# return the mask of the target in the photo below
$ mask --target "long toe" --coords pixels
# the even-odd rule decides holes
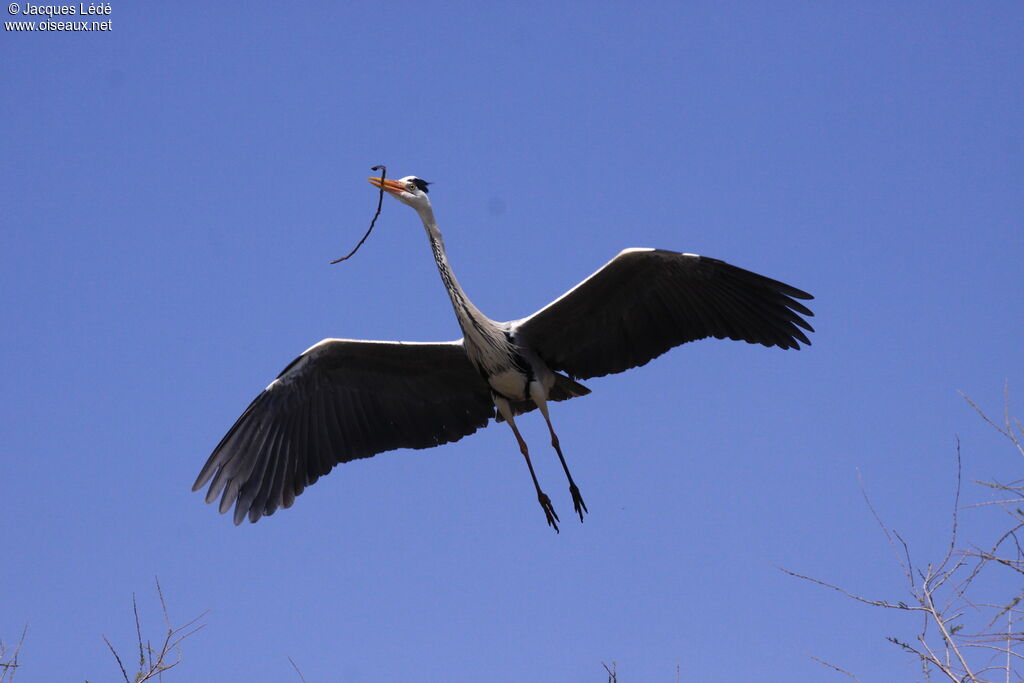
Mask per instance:
[[[540,493],[538,499],[545,513],[547,522],[557,533],[559,533],[558,522],[560,521],[557,514],[554,509],[549,498],[546,494]]]
[[[576,513],[579,515],[581,522],[583,521],[584,513],[588,512],[587,507],[578,489],[574,483],[570,487],[570,491]]]

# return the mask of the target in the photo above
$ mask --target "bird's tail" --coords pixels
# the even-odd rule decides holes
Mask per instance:
[[[555,373],[555,382],[548,395],[548,401],[561,401],[591,393],[590,389],[570,378],[559,373]],[[531,399],[522,401],[510,401],[510,406],[516,416],[536,409],[536,405]],[[499,413],[496,418],[499,423],[505,420]]]
[[[590,389],[570,378],[559,373],[555,373],[555,382],[548,396],[549,400],[558,401],[566,400],[574,397],[583,396],[592,393]]]

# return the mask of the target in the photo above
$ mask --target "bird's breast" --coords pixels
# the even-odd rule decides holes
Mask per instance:
[[[527,357],[529,351],[517,345],[513,337],[506,329],[495,334],[486,335],[483,340],[479,340],[468,334],[464,342],[469,357],[494,392],[510,400],[522,401],[529,397],[529,383],[537,377],[536,367]]]
[[[527,399],[529,378],[526,372],[514,367],[509,367],[487,375],[487,381],[493,391],[508,399],[521,401]]]

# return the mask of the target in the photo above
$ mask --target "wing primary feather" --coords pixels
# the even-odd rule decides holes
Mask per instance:
[[[720,287],[722,295],[718,300],[729,303],[733,317],[730,321],[742,326],[739,336],[730,338],[768,346],[777,345],[784,349],[793,346],[793,342],[787,330],[780,327],[774,314],[774,309],[763,296],[759,297],[756,289],[740,281],[723,280]]]
[[[292,447],[293,456],[296,463],[296,474],[294,482],[294,495],[298,496],[311,480],[310,468],[313,457],[309,451],[308,442],[308,414],[306,397],[302,397],[297,403],[293,433],[295,441]]]
[[[248,418],[234,434],[231,440],[224,442],[214,454],[219,462],[219,469],[206,495],[206,502],[211,504],[226,486],[229,490],[234,485],[234,493],[249,475],[255,463],[255,455],[251,451],[251,443],[254,432],[258,429],[259,424],[258,420],[252,418],[252,412],[247,412]],[[225,493],[225,497],[233,499],[233,493]]]
[[[224,449],[241,428],[252,422],[251,416],[265,399],[268,390],[264,390],[254,398],[213,450],[205,465],[201,470],[193,486],[193,491],[197,490],[203,486],[212,474],[214,470],[226,460],[228,456]]]
[[[316,481],[322,473],[318,448],[315,433],[315,422],[309,398],[305,396],[301,408],[300,428],[301,432],[300,446],[306,462],[306,478],[307,486]]]
[[[253,501],[259,493],[269,465],[269,455],[266,443],[271,436],[270,426],[261,422],[259,431],[256,435],[259,444],[255,449],[255,459],[253,471],[244,481],[239,488],[235,502],[235,508],[233,520],[236,525],[240,524],[244,520]],[[230,500],[222,500],[221,507],[224,511],[230,505]]]
[[[296,497],[295,490],[301,486],[301,476],[299,472],[302,464],[300,453],[297,449],[298,441],[296,434],[296,424],[300,418],[296,410],[289,410],[284,429],[287,438],[282,443],[283,456],[286,460],[283,483],[280,489],[280,494],[277,501],[281,508],[289,508]]]
[[[263,513],[267,502],[270,498],[276,477],[280,467],[280,460],[277,456],[277,448],[281,438],[281,429],[278,423],[271,427],[270,435],[264,445],[266,456],[266,469],[256,492],[247,506],[248,510],[247,515],[250,522],[255,522]]]
[[[327,392],[321,392],[316,395],[311,407],[316,426],[314,431],[316,444],[321,457],[321,461],[326,465],[327,461],[334,462],[340,461],[338,450],[340,444],[335,443],[330,425],[331,416],[326,406]]]
[[[285,426],[282,422],[276,425],[274,438],[269,445],[270,466],[268,470],[269,478],[266,478],[259,494],[251,506],[249,512],[249,519],[251,523],[259,519],[261,515],[270,515],[276,510],[287,462],[281,451],[285,432]]]
[[[279,426],[279,437],[275,443],[275,453],[273,457],[278,461],[278,467],[273,480],[268,499],[263,507],[265,515],[270,515],[283,505],[284,493],[291,485],[291,478],[290,473],[293,466],[289,445],[292,440],[292,424],[294,420],[294,414],[290,408],[283,413],[284,417]]]

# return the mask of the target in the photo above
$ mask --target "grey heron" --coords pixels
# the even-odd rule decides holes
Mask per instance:
[[[428,194],[428,182],[412,175],[397,180],[370,177],[370,182],[417,212],[425,229],[436,264],[463,335],[460,340],[434,343],[325,339],[306,350],[255,398],[208,457],[193,486],[195,491],[210,482],[205,498],[208,503],[220,496],[220,513],[234,507],[235,525],[247,517],[252,522],[292,505],[297,495],[336,465],[398,448],[428,448],[459,440],[496,419],[509,424],[527,466],[548,524],[557,532],[559,519],[548,496],[543,491],[514,417],[537,408],[545,420],[554,449],[567,478],[574,509],[582,521],[587,508],[571,474],[550,417],[548,404],[590,393],[579,381],[641,366],[678,344],[714,336],[791,350],[810,343],[803,330],[814,332],[804,317],[814,314],[797,300],[814,298],[804,291],[713,258],[657,249],[627,248],[572,289],[528,318],[501,323],[488,318],[471,302],[452,271]]]

